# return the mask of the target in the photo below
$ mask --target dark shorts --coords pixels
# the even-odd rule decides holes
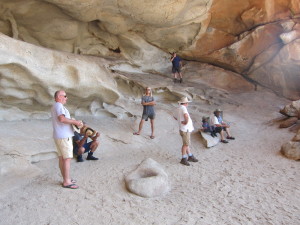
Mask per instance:
[[[143,120],[147,121],[149,117],[151,120],[155,119],[155,114],[149,114],[151,115],[143,114],[142,117]]]
[[[225,132],[226,128],[224,127],[215,127],[215,132],[218,133],[220,133],[223,129]]]
[[[88,152],[89,150],[90,152],[90,147],[92,143],[93,142],[88,142],[90,143],[86,143],[82,146],[85,148],[85,152],[84,153]],[[73,152],[76,156],[78,153],[78,145],[76,144],[74,144]]]
[[[176,73],[176,72],[180,73],[181,72],[181,68],[179,67],[174,67],[173,65],[172,69],[172,73]]]

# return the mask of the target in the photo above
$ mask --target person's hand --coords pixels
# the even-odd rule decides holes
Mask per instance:
[[[87,133],[87,131],[84,135],[85,138],[88,138],[89,137]]]
[[[96,134],[96,138],[98,138],[100,135],[101,134],[97,132]]]
[[[75,125],[78,127],[82,126],[83,124],[83,122],[78,120],[79,121],[75,121]]]

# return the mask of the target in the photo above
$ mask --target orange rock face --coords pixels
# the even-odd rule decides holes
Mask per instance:
[[[175,51],[184,59],[211,64],[241,75],[256,83],[269,88],[281,95],[291,99],[299,99],[300,93],[299,79],[300,63],[300,0],[191,0],[159,0],[150,2],[145,0],[113,1],[104,0],[100,1],[92,0],[81,1],[55,0],[40,1],[36,0],[23,0],[15,1],[3,0],[0,4],[0,31],[9,36],[31,43],[53,49],[80,54],[85,54],[103,57],[118,57],[126,59],[133,67],[138,68],[142,71],[154,71],[162,74],[166,73],[165,56],[168,52]]]

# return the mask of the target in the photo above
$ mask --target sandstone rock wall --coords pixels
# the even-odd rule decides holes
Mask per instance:
[[[220,1],[212,0],[162,0],[158,1],[132,0],[88,0],[84,1],[78,0],[71,1],[65,0],[1,0],[0,5],[0,32],[14,38],[45,47],[77,54],[84,54],[125,59],[115,67],[121,70],[143,72],[153,72],[166,75],[170,73],[169,69],[168,52],[176,51],[187,60],[209,63],[240,74],[246,78],[271,89],[279,94],[292,99],[298,99],[300,95],[299,81],[300,55],[299,39],[300,35],[300,2],[296,0],[224,0]]]

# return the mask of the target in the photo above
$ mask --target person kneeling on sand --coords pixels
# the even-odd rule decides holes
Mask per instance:
[[[98,160],[98,158],[94,157],[93,154],[96,150],[99,145],[99,143],[97,139],[100,135],[99,133],[88,127],[84,124],[81,128],[75,127],[73,125],[74,130],[73,143],[73,152],[77,157],[77,162],[83,162],[83,158],[82,155],[87,152],[88,152],[87,160]],[[87,143],[89,137],[93,141],[88,142]]]
[[[180,134],[182,138],[183,144],[181,149],[182,153],[182,158],[180,162],[182,164],[188,166],[190,165],[189,162],[198,162],[198,161],[191,152],[190,147],[190,133],[194,130],[193,123],[187,110],[188,103],[190,102],[187,97],[182,97],[178,103],[179,103],[179,107],[177,113],[177,117],[173,117],[178,121],[179,129]]]
[[[234,140],[235,138],[231,136],[230,131],[230,126],[229,124],[224,122],[221,113],[222,111],[220,109],[216,109],[214,112],[214,116],[212,118],[211,125],[212,123],[215,127],[215,131],[218,133],[220,133],[221,138],[221,142],[224,143],[228,143],[228,142],[224,137],[224,131],[225,131],[227,135],[227,139],[229,139]]]

